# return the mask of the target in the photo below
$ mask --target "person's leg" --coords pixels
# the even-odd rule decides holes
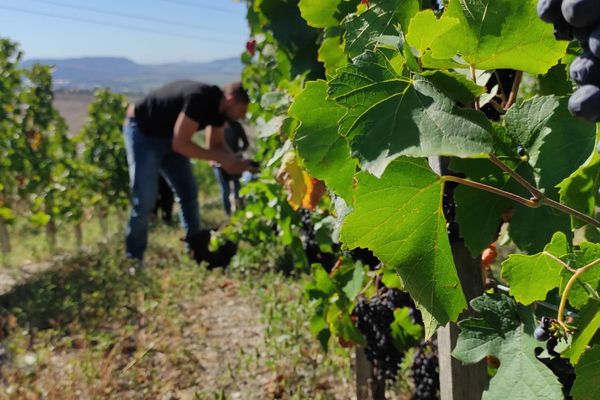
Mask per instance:
[[[224,208],[227,215],[231,215],[231,203],[229,198],[231,190],[228,181],[224,175],[223,170],[219,167],[213,167],[214,173],[217,180],[220,186],[221,195]]]
[[[136,123],[130,120],[124,126],[124,136],[130,177],[131,197],[132,206],[128,226],[126,230],[126,253],[128,257],[142,259],[147,245],[148,229],[148,218],[156,203],[159,167],[162,156],[161,148],[156,139],[146,137],[139,129]]]
[[[174,196],[173,191],[161,173],[159,180],[159,191],[160,205],[162,216],[163,221],[170,223],[172,222],[172,215],[174,200]]]
[[[241,188],[240,179],[241,178],[234,178],[232,179],[234,191],[234,197],[237,201],[238,200],[240,199],[240,195],[239,193]]]
[[[198,196],[198,190],[194,174],[193,173],[191,163],[189,159],[177,153],[171,151],[165,157],[161,165],[161,171],[176,195],[181,208],[180,215],[181,223],[186,232],[186,237],[196,234],[201,230]]]
[[[241,178],[234,178],[232,179],[233,185],[233,192],[235,201],[235,205],[236,209],[237,210],[243,207],[243,203],[239,193],[241,188],[240,179]]]

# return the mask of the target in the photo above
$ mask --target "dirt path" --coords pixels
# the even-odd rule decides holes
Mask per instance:
[[[95,332],[73,329],[70,337],[57,336],[51,332],[37,336],[32,346],[24,354],[11,356],[0,375],[5,372],[5,387],[10,399],[150,399],[179,400],[216,399],[264,399],[273,398],[269,393],[277,377],[266,365],[263,325],[258,303],[239,292],[240,281],[209,274],[200,282],[186,288],[185,282],[178,281],[167,287],[166,296],[160,301],[140,301],[143,317],[134,318],[126,325],[118,324],[111,329],[113,338],[101,344],[93,344]]]
[[[17,284],[25,281],[33,275],[48,268],[52,265],[52,262],[43,262],[39,263],[27,263],[18,268],[14,268],[0,267],[0,295],[7,293],[13,287]]]
[[[195,385],[177,393],[182,400],[207,397],[223,392],[231,399],[265,398],[263,388],[274,378],[264,364],[264,359],[260,356],[264,351],[264,339],[258,304],[253,304],[252,300],[239,295],[239,282],[228,279],[210,282],[210,278],[204,286],[204,294],[183,306],[184,319],[191,322],[183,334],[189,350],[198,359],[199,367]]]
[[[155,253],[147,272],[138,276],[124,275],[120,263],[112,261],[111,252],[67,260],[56,269],[51,264],[48,277],[36,282],[35,273],[48,269],[48,265],[32,265],[0,275],[0,290],[5,292],[19,282],[35,283],[11,298],[14,309],[44,323],[44,327],[32,327],[7,313],[0,320],[0,389],[0,399],[36,400],[107,399],[132,400],[237,400],[306,398],[345,399],[351,398],[353,382],[347,373],[351,360],[348,354],[324,354],[306,326],[307,315],[296,301],[300,288],[282,279],[271,277],[257,285],[248,285],[221,272],[206,272],[195,265],[180,264],[175,267],[160,265],[159,260],[172,260],[176,257],[167,249]]]

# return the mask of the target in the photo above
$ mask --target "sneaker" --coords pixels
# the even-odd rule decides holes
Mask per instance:
[[[131,276],[135,276],[135,275],[140,273],[144,267],[143,261],[142,259],[132,258],[131,260],[130,258],[129,266],[127,271]]]

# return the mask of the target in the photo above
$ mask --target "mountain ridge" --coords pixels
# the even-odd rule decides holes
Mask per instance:
[[[239,58],[234,57],[205,62],[195,62],[185,61],[155,64],[143,64],[137,63],[125,57],[100,56],[92,57],[64,58],[41,58],[25,60],[22,64],[26,68],[37,63],[54,66],[53,81],[55,90],[92,90],[99,87],[107,87],[114,91],[124,93],[144,93],[171,81],[181,79],[190,79],[212,84],[221,85],[234,80],[240,80],[243,66]]]

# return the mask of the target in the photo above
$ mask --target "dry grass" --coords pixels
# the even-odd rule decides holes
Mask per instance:
[[[128,265],[110,243],[95,253],[63,260],[41,274],[32,276],[27,284],[15,288],[0,298],[4,311],[0,364],[3,383],[0,398],[13,399],[350,399],[354,396],[351,351],[336,347],[324,356],[308,329],[308,307],[300,294],[304,282],[274,274],[250,277],[227,274],[220,271],[207,272],[180,255],[180,247],[174,228],[165,228],[156,235],[148,258],[146,271],[133,277],[127,273]]]

